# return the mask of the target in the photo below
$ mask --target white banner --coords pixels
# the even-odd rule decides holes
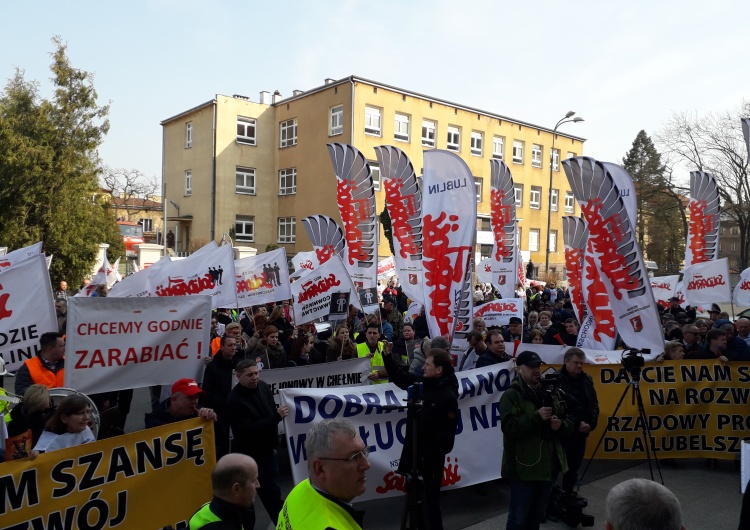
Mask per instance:
[[[403,151],[393,146],[378,146],[374,148],[380,167],[381,178],[385,195],[385,201],[390,219],[396,272],[401,281],[401,286],[405,294],[411,299],[422,303],[424,295],[423,291],[424,273],[422,265],[423,250],[422,211],[422,195],[412,163]]]
[[[51,295],[52,289],[44,255],[37,252],[32,257],[17,261],[13,258],[16,264],[8,268],[1,269],[0,276],[0,355],[4,360],[7,370],[14,372],[27,360],[35,356],[39,350],[39,339],[44,332],[58,332],[55,307]]]
[[[42,253],[42,242],[39,242],[32,245],[7,253],[0,258],[0,270],[11,267],[36,255]]]
[[[656,302],[665,308],[669,308],[669,299],[676,296],[677,288],[679,281],[679,275],[670,275],[672,276],[651,277],[651,286]]]
[[[281,405],[280,391],[287,389],[306,389],[340,387],[361,386],[370,384],[368,377],[371,371],[371,363],[369,358],[363,357],[333,362],[286,368],[262,370],[260,378],[270,386],[275,399]]]
[[[582,282],[586,311],[586,316],[581,323],[576,344],[578,347],[602,350],[614,350],[617,335],[614,314],[610,301],[606,285],[597,259],[593,250],[593,243],[590,237],[586,244]]]
[[[637,203],[636,190],[633,183],[632,178],[626,170],[620,165],[608,162],[602,162],[603,166],[609,171],[618,189],[629,218],[632,227],[637,226]]]
[[[585,299],[583,291],[583,281],[584,259],[588,237],[588,230],[583,219],[573,216],[563,216],[563,236],[565,256],[565,264],[568,282],[568,288],[577,321],[582,322],[586,316]]]
[[[209,354],[211,298],[205,294],[176,299],[171,297],[142,299],[120,298],[74,298],[69,301],[66,346],[65,386],[89,394],[158,385],[170,385],[181,378],[202,379],[205,357]]]
[[[378,273],[377,271],[378,280],[382,280],[390,278],[392,276],[396,275],[396,269],[393,255],[378,262]]]
[[[264,304],[291,299],[289,274],[285,248],[279,249],[234,261],[237,291],[237,304],[242,307]]]
[[[746,306],[750,306],[750,267],[741,272],[739,281],[735,287],[733,294],[733,298],[734,304],[741,307]]]
[[[456,317],[473,251],[476,232],[476,190],[471,172],[465,162],[458,156],[451,152],[439,150],[424,151],[423,190],[423,265],[425,272],[424,297],[426,317],[432,337],[443,336],[452,338],[457,324]]]
[[[307,478],[306,457],[304,446],[307,432],[322,419],[337,417],[350,419],[359,429],[359,433],[370,452],[368,459],[372,466],[367,473],[368,491],[356,500],[362,501],[400,495],[404,493],[404,477],[396,473],[406,432],[407,424],[405,409],[390,411],[381,410],[383,405],[404,405],[407,393],[391,383],[369,387],[358,387],[335,392],[324,389],[288,389],[281,392],[283,403],[290,408],[290,413],[284,420],[287,447],[289,454],[295,484]],[[511,362],[459,373],[459,420],[453,451],[447,455],[443,479],[444,489],[454,489],[492,480],[500,477],[503,447],[499,413],[499,399],[515,377]]]
[[[294,278],[298,278],[307,271],[313,270],[320,265],[320,264],[315,251],[308,251],[306,252],[299,252],[291,258],[293,266],[295,270],[292,276]]]
[[[358,298],[350,277],[342,261],[338,256],[334,255],[325,263],[321,265],[314,270],[307,272],[291,285],[291,295],[294,300],[293,308],[295,322],[299,325],[328,315],[330,311],[331,300],[334,293],[341,293],[350,292],[350,303],[358,306]]]
[[[491,226],[494,238],[493,248],[489,260],[491,271],[489,283],[495,286],[499,293],[499,297],[503,299],[514,297],[517,278],[517,264],[519,259],[516,241],[516,219],[514,182],[509,167],[503,162],[493,159],[491,163],[491,185],[490,190]]]
[[[523,298],[508,298],[485,303],[474,308],[474,318],[483,318],[487,327],[494,326],[504,326],[508,324],[511,317],[524,318],[523,311]]]
[[[690,185],[689,220],[686,246],[685,265],[687,267],[703,262],[716,260],[718,256],[720,225],[720,197],[717,182],[711,174],[700,171],[691,171],[690,176]]]
[[[684,287],[686,300],[690,306],[710,305],[714,303],[729,303],[732,299],[728,262],[727,257],[716,260],[699,263],[688,267],[684,270],[682,283]]]

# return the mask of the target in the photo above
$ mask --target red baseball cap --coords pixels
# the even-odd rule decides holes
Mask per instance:
[[[171,392],[173,394],[180,392],[188,396],[202,395],[206,393],[203,391],[195,380],[187,378],[184,378],[179,380],[172,385]]]

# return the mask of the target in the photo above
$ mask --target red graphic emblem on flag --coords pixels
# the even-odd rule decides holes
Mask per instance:
[[[409,275],[408,273],[408,280],[409,284],[413,285],[417,285],[418,281],[418,279],[417,274],[410,273]]]
[[[9,293],[2,293],[0,296],[0,319],[12,316],[12,310],[7,309],[6,305],[8,301],[9,297]],[[2,285],[0,285],[0,289],[3,289]]]
[[[630,322],[635,332],[639,332],[643,330],[643,322],[642,324],[641,316],[635,316],[630,319]]]
[[[500,285],[501,286],[506,284],[506,275],[503,274],[498,276],[498,285]]]

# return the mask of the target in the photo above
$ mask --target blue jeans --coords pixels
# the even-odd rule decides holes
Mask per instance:
[[[539,530],[541,522],[544,517],[552,485],[552,481],[526,481],[510,479],[511,497],[506,530]]]

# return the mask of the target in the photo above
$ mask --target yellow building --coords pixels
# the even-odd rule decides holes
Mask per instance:
[[[378,210],[383,210],[384,200],[374,146],[393,144],[407,153],[419,175],[423,168],[422,150],[434,148],[452,150],[466,161],[476,180],[478,207],[478,255],[489,256],[492,240],[489,224],[489,199],[490,159],[504,159],[515,178],[520,246],[538,266],[545,263],[545,244],[550,244],[550,269],[563,270],[562,215],[580,214],[558,160],[583,154],[583,138],[558,132],[552,157],[552,129],[352,76],[339,80],[326,79],[324,85],[307,91],[295,91],[290,98],[261,91],[259,104],[243,96],[221,96],[163,121],[163,161],[167,206],[167,229],[175,232],[177,252],[190,250],[231,231],[236,245],[251,245],[263,252],[268,244],[286,247],[288,255],[312,249],[300,220],[309,215],[324,214],[340,221],[335,196],[335,176],[325,144],[335,142],[352,144],[365,154],[373,169]],[[554,166],[551,232],[547,234],[548,194],[551,162]],[[386,241],[381,237],[380,258],[390,255]]]

